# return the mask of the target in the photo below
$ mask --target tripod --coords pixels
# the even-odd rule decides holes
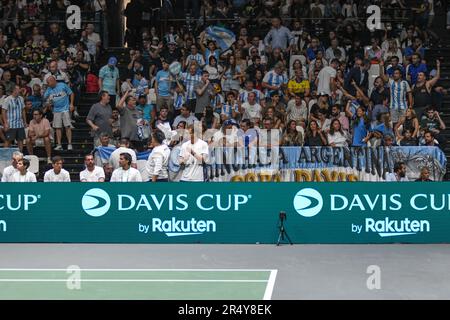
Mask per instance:
[[[285,236],[288,241],[290,245],[294,245],[293,244],[285,229],[284,225],[284,221],[287,219],[286,214],[283,210],[279,214],[279,223],[280,223],[278,228],[280,229],[278,240],[276,245],[279,246],[281,241],[285,241]]]

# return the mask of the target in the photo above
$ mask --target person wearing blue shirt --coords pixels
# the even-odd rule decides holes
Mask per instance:
[[[422,41],[419,37],[415,38],[413,43],[409,46],[404,49],[404,55],[405,57],[409,57],[413,55],[415,53],[419,53],[423,58],[425,55],[425,48],[422,47]]]
[[[55,77],[52,75],[47,78],[47,84],[48,86],[43,97],[47,104],[52,106],[54,116],[53,123],[53,128],[55,128],[57,141],[57,146],[54,150],[62,150],[61,139],[62,141],[62,128],[64,125],[68,143],[67,150],[72,150],[72,138],[71,123],[70,112],[74,112],[74,100],[75,96],[71,89],[66,84],[61,82],[57,82]]]
[[[146,122],[150,124],[156,117],[156,112],[154,104],[148,104],[147,101],[147,96],[145,95],[140,95],[138,99],[138,105],[137,103],[136,109],[137,109],[142,112],[142,119],[146,121]]]
[[[393,74],[396,69],[398,69],[401,71],[403,79],[404,77],[405,79],[405,68],[399,63],[399,59],[397,56],[393,56],[392,58],[391,56],[390,64],[386,69],[386,74],[387,74],[389,78],[393,78]]]
[[[413,85],[417,82],[417,78],[419,73],[422,72],[427,76],[428,72],[426,64],[422,63],[421,62],[421,58],[420,54],[416,53],[413,53],[411,57],[412,62],[407,68],[407,80]]]
[[[116,105],[116,92],[120,92],[119,71],[117,67],[116,68],[117,62],[117,58],[113,57],[110,57],[107,65],[103,66],[100,70],[99,75],[99,86],[100,90],[107,91],[110,96],[110,101],[111,105]]]
[[[325,50],[320,44],[320,42],[318,38],[312,38],[311,41],[310,46],[307,48],[306,53],[307,57],[309,61],[313,61],[316,57],[319,51],[323,52],[324,54]]]
[[[163,59],[162,63],[163,69],[157,72],[156,76],[155,87],[155,92],[157,97],[156,106],[158,112],[164,104],[168,108],[171,113],[173,113],[173,98],[171,94],[171,87],[172,83],[171,76],[169,70],[169,63]]]
[[[272,20],[272,27],[264,39],[264,43],[266,47],[270,50],[277,48],[281,49],[282,51],[286,51],[294,46],[295,39],[290,30],[287,28],[281,25],[281,19],[278,17],[273,17]]]
[[[358,107],[355,114],[350,111],[350,103],[348,103],[346,107],[346,115],[353,119],[352,121],[353,133],[353,137],[352,146],[366,146],[369,138],[369,133],[368,129],[370,124],[370,120],[366,114],[364,107]]]
[[[33,87],[33,95],[28,96],[28,101],[29,99],[32,103],[32,109],[34,110],[38,110],[36,109],[42,110],[43,108],[43,99],[41,93],[41,88],[39,84],[35,84]]]
[[[136,89],[136,96],[144,95],[148,94],[149,90],[148,85],[148,80],[146,80],[142,72],[141,71],[137,71],[139,72],[136,72],[134,80],[132,82],[133,87]]]

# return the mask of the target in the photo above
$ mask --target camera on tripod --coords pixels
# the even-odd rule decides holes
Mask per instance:
[[[279,225],[278,227],[280,231],[279,234],[278,240],[276,245],[279,246],[281,242],[281,241],[285,241],[285,237],[287,239],[290,245],[294,245],[293,244],[290,238],[287,233],[285,228],[284,223],[287,219],[287,216],[285,211],[280,211],[279,214]]]

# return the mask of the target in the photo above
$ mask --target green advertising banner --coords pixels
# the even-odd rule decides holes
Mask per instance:
[[[207,184],[203,183],[161,184],[144,183],[110,184],[1,184],[0,195],[0,242],[139,243],[275,243],[279,237],[280,211],[286,211],[285,228],[293,243],[435,243],[450,242],[450,193],[446,192],[447,183],[369,183],[229,183]]]

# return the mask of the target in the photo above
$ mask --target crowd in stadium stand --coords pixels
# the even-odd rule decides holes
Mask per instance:
[[[408,8],[407,1],[297,0],[288,1],[224,0],[187,1],[182,15],[193,18],[186,22],[170,22],[179,12],[166,1],[158,16],[147,6],[152,1],[132,0],[124,11],[127,21],[126,43],[130,48],[127,72],[120,72],[117,56],[108,57],[106,65],[97,65],[102,49],[101,37],[93,24],[84,25],[82,30],[66,31],[63,24],[33,22],[57,17],[71,1],[2,1],[0,16],[13,18],[13,22],[2,23],[0,31],[0,96],[2,108],[0,136],[6,148],[16,141],[21,152],[25,145],[30,155],[35,145],[45,146],[48,159],[56,171],[45,175],[44,181],[67,181],[68,174],[60,175],[63,158],[51,158],[53,150],[61,150],[63,127],[70,151],[73,119],[77,117],[76,98],[81,92],[99,92],[99,100],[90,110],[86,120],[91,128],[95,146],[118,148],[107,162],[85,155],[86,169],[80,173],[80,181],[168,181],[167,169],[171,148],[180,145],[179,163],[185,169],[181,181],[203,181],[202,163],[208,160],[208,147],[214,145],[250,147],[261,144],[261,132],[271,131],[280,146],[329,146],[333,147],[394,146],[444,146],[440,133],[446,127],[440,116],[443,95],[448,91],[440,85],[440,61],[425,61],[427,48],[440,43],[432,29],[436,10],[446,10],[443,1],[428,0],[416,8]],[[369,4],[381,4],[384,18],[391,21],[383,24],[383,29],[370,31],[366,26],[366,9]],[[236,34],[236,42],[226,50],[216,36],[204,30],[210,25],[217,25]],[[144,178],[136,169],[136,152],[151,151]],[[168,29],[163,33],[155,21],[165,21]],[[173,72],[178,61],[182,72]],[[83,9],[96,11],[94,4]],[[203,134],[209,130],[217,130],[213,135]],[[199,127],[202,135],[194,133]],[[28,166],[23,159],[20,166]]]

